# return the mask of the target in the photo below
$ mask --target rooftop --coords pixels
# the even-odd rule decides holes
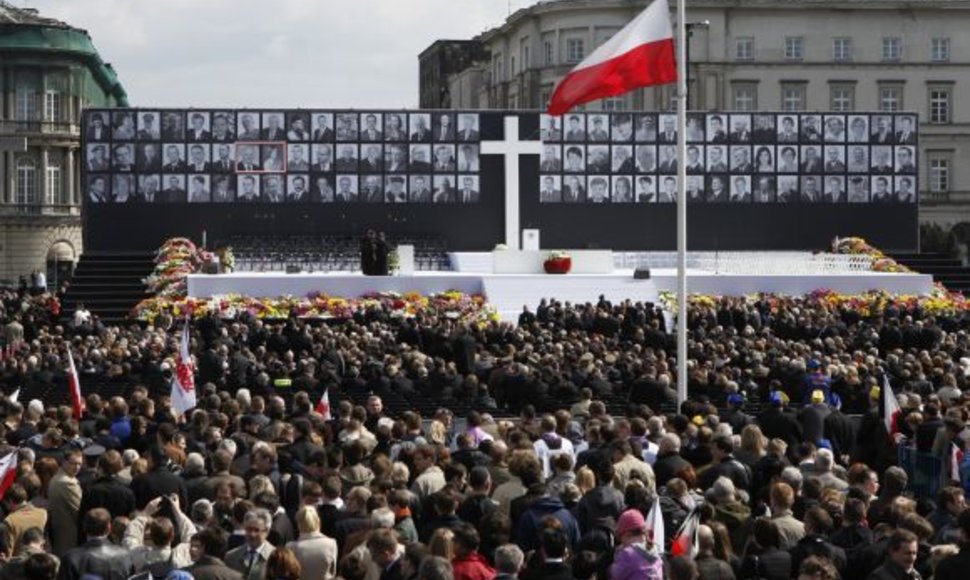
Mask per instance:
[[[0,24],[10,24],[31,25],[64,28],[73,28],[65,22],[50,18],[40,16],[37,10],[32,8],[19,8],[4,0],[0,0]]]

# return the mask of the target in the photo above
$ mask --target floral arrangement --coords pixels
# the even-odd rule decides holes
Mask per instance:
[[[560,260],[571,259],[571,255],[567,251],[561,250],[555,250],[548,253],[546,257],[547,260]]]
[[[231,246],[224,246],[216,250],[216,254],[219,258],[223,269],[226,272],[232,272],[235,268],[235,259],[233,250]]]
[[[894,273],[901,273],[910,272],[910,269],[884,254],[878,249],[872,246],[862,238],[858,237],[853,237],[843,238],[835,237],[832,242],[831,251],[836,254],[855,255],[865,255],[872,258],[872,271]]]
[[[319,293],[313,293],[305,297],[284,296],[275,298],[256,298],[234,294],[216,296],[206,299],[164,296],[146,299],[137,305],[130,314],[131,318],[151,323],[165,311],[176,319],[188,316],[198,319],[211,313],[227,320],[246,314],[263,319],[284,319],[292,317],[301,319],[346,320],[352,318],[355,314],[379,308],[384,310],[394,317],[411,318],[419,315],[450,318],[465,323],[483,323],[497,319],[497,314],[481,295],[469,295],[453,290],[427,296],[416,293],[399,294],[392,292],[370,294],[355,298],[334,297]]]
[[[214,254],[198,247],[189,239],[181,237],[175,237],[164,242],[157,252],[154,260],[155,266],[153,273],[143,280],[149,292],[159,297],[170,298],[179,298],[184,297],[187,289],[186,280],[187,276],[198,271],[202,264],[213,261]]]

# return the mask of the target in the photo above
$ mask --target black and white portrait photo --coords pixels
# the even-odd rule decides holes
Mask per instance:
[[[895,134],[895,142],[899,145],[914,145],[916,142],[916,135],[915,131],[916,121],[915,116],[911,115],[900,115],[896,117],[895,124],[896,133]]]
[[[286,158],[288,171],[297,172],[304,172],[310,170],[311,166],[311,159],[309,153],[308,145],[296,143],[290,143],[287,147],[287,153]],[[332,171],[332,152],[331,145],[327,144],[314,144],[313,149],[315,154],[312,159],[314,171]],[[320,168],[316,168],[319,162]]]
[[[845,155],[846,151],[845,147],[838,145],[824,145],[824,173],[844,173],[846,169]]]
[[[728,141],[728,136],[726,124],[727,115],[712,114],[707,116],[706,123],[706,142],[714,144],[726,144]]]
[[[847,193],[845,185],[845,177],[840,175],[829,175],[824,178],[824,189],[823,202],[828,203],[845,203],[847,198]]]
[[[235,201],[235,185],[233,176],[221,174],[211,176],[211,201],[214,203],[230,203]]]
[[[751,203],[751,190],[750,183],[751,177],[747,175],[735,175],[730,178],[731,186],[729,201],[733,203]]]
[[[462,143],[458,145],[457,168],[459,172],[478,172],[480,168],[479,144]]]
[[[870,132],[870,143],[880,145],[888,145],[894,143],[895,137],[893,130],[893,119],[891,115],[873,115],[871,119]],[[873,198],[874,202],[878,200]]]
[[[823,138],[826,143],[844,143],[847,137],[846,132],[845,118],[841,115],[825,115],[824,120],[824,134]]]
[[[776,116],[772,114],[757,114],[752,116],[752,121],[753,125],[752,132],[752,141],[755,143],[774,143],[777,137],[776,128]]]
[[[803,203],[818,203],[823,201],[822,192],[822,185],[821,176],[815,175],[807,175],[801,177],[801,192],[800,201]]]
[[[432,171],[431,157],[431,145],[425,144],[418,144],[410,146],[409,155],[409,171],[416,173],[426,173]]]
[[[161,113],[161,139],[165,141],[184,141],[185,137],[185,124],[183,115],[178,112],[169,111]]]
[[[378,142],[383,140],[383,132],[381,115],[377,113],[362,113],[360,116],[360,129],[359,140],[366,142]]]
[[[132,172],[135,168],[135,161],[134,146],[129,143],[115,143],[112,149],[112,163],[113,169],[117,172]]]
[[[260,201],[260,183],[257,175],[239,175],[237,178],[237,202],[247,202],[252,203]]]
[[[657,139],[658,143],[671,144],[677,144],[676,115],[672,114],[661,114],[659,117],[659,129]]]
[[[408,129],[405,121],[406,115],[403,113],[388,113],[384,115],[384,140],[388,142],[404,142],[408,141]]]
[[[762,175],[754,177],[752,187],[752,201],[755,203],[774,203],[776,200],[776,179],[774,176]]]
[[[610,177],[606,175],[591,175],[587,177],[587,203],[610,203]]]
[[[135,179],[133,175],[121,174],[114,174],[112,177],[111,194],[111,198],[114,203],[125,203],[129,202],[129,198],[135,194]]]
[[[915,157],[915,149],[911,146],[897,146],[895,149],[895,172],[899,174],[916,174]]]
[[[261,115],[261,121],[262,129],[260,134],[260,138],[265,141],[282,141],[286,140],[285,118],[284,113],[280,112],[263,112]]]
[[[541,175],[539,178],[539,199],[540,203],[558,203],[562,201],[561,178],[559,175]]]
[[[869,199],[869,180],[868,176],[858,175],[849,176],[848,183],[847,201],[850,203],[868,203]]]
[[[431,141],[431,115],[427,113],[411,113],[409,116],[409,125],[410,141],[415,142],[427,142]]]
[[[359,137],[358,116],[354,113],[337,113],[335,116],[335,137],[338,142],[351,142],[358,141]]]
[[[893,173],[894,166],[892,147],[888,145],[878,145],[870,147],[871,154],[870,172],[874,174],[888,174]]]
[[[917,201],[917,196],[915,182],[915,176],[904,175],[895,177],[895,194],[896,202],[901,203],[908,203],[915,204]]]
[[[110,140],[109,117],[109,113],[105,111],[96,111],[88,114],[87,123],[85,130],[85,138],[89,141],[105,141]]]
[[[270,144],[262,144],[260,147],[260,159],[263,172],[283,172],[286,170],[285,143],[272,143]]]
[[[454,172],[456,169],[455,156],[456,147],[452,144],[435,144],[433,148],[433,170],[436,172]]]
[[[659,153],[658,171],[661,173],[672,174],[677,172],[677,165],[678,163],[676,146],[672,145],[658,145]]]
[[[591,142],[605,142],[609,141],[609,116],[605,114],[591,114],[587,116],[587,140]]]
[[[187,123],[186,140],[191,143],[196,142],[206,142],[210,140],[211,136],[210,129],[210,113],[201,111],[190,111],[186,113]]]
[[[758,145],[753,147],[754,153],[753,171],[756,173],[775,173],[775,162],[774,147],[767,145]]]
[[[869,150],[867,146],[863,145],[850,145],[848,148],[847,171],[851,173],[867,173],[869,170]]]
[[[337,172],[344,172],[353,173],[358,171],[358,156],[359,158],[358,146],[354,144],[336,144],[336,159],[335,164]]]
[[[187,170],[194,173],[207,172],[210,170],[209,163],[209,157],[210,153],[208,144],[197,143],[193,143],[188,146],[188,151]]]
[[[609,173],[611,168],[609,145],[589,145],[587,148],[587,171],[590,173]]]
[[[281,203],[285,201],[285,183],[283,175],[261,175],[261,201],[268,203]]]
[[[706,149],[707,156],[706,167],[708,173],[726,173],[728,170],[727,160],[728,161],[727,145],[708,145]]]
[[[139,144],[136,149],[136,165],[139,172],[155,172],[160,171],[162,160],[161,146],[157,143],[151,142]]]
[[[97,143],[88,143],[86,146],[86,165],[87,171],[92,172],[105,171],[109,170],[111,164],[108,152],[109,144]]]
[[[310,116],[308,112],[297,111],[287,113],[286,116],[287,140],[293,142],[304,142],[309,140],[311,135],[311,129]]]
[[[188,175],[189,188],[188,193],[188,203],[207,203],[211,201],[210,184],[210,179],[209,175],[195,174]]]
[[[751,142],[751,116],[747,114],[731,114],[730,119],[731,125],[729,139],[730,143],[739,143],[743,144]]]
[[[433,194],[432,189],[432,179],[430,175],[424,174],[413,174],[409,176],[408,198],[411,203],[431,203]]]
[[[686,126],[686,138],[688,142],[703,142],[706,140],[705,127],[705,115],[692,113],[687,115]]]
[[[705,153],[703,145],[691,144],[687,146],[685,163],[686,167],[686,172],[689,174],[701,174],[705,173]]]
[[[236,125],[238,129],[237,134],[239,140],[248,141],[255,141],[260,139],[260,117],[259,113],[245,111],[237,113],[237,121]]]
[[[334,131],[334,127],[333,114],[324,112],[311,113],[312,133],[311,140],[318,143],[328,143],[334,141],[335,136]]]
[[[654,114],[646,113],[648,114],[639,114],[635,116],[636,122],[634,137],[636,141],[642,143],[652,143],[656,141],[657,131],[657,120]]]
[[[632,115],[624,113],[612,115],[611,135],[613,143],[628,143],[633,141],[634,133],[633,119]]]
[[[382,172],[384,167],[383,152],[383,146],[378,144],[365,144],[361,146],[361,158],[358,165],[361,172],[372,173],[378,173]]]
[[[821,153],[821,147],[817,145],[803,145],[801,148],[801,159],[800,168],[803,173],[815,173],[822,172],[823,163]]]
[[[252,144],[237,144],[236,150],[237,154],[237,171],[242,172],[252,172],[261,171],[260,153],[258,145]],[[242,189],[239,187],[240,197],[242,194]]]
[[[105,174],[87,174],[86,193],[88,200],[93,203],[109,203],[111,200],[109,175]]]
[[[186,179],[184,175],[163,175],[162,180],[160,197],[157,201],[163,203],[182,203],[186,201]]]
[[[847,141],[851,143],[869,143],[869,118],[865,115],[848,115]]]
[[[235,117],[232,113],[224,111],[218,111],[213,113],[212,118],[212,141],[218,143],[230,143],[236,141]]]
[[[799,136],[798,117],[795,115],[782,115],[777,124],[777,143],[789,143],[794,144],[799,141]]]
[[[614,203],[632,203],[634,199],[632,180],[630,176],[625,175],[621,176],[612,176],[611,201]]]
[[[633,145],[614,145],[612,148],[612,158],[611,165],[613,173],[619,173],[632,174],[635,169],[635,162],[633,156]]]
[[[822,139],[821,116],[812,114],[801,115],[800,122],[801,128],[800,135],[802,143],[820,143]]]
[[[456,133],[454,115],[451,113],[435,113],[433,116],[433,141],[440,142],[454,141]]]
[[[799,159],[797,146],[779,146],[777,149],[777,173],[797,173],[799,170]]]
[[[658,183],[657,203],[676,203],[677,199],[677,190],[678,190],[676,177],[668,175],[668,176],[657,177]]]
[[[706,198],[705,177],[701,175],[688,175],[686,180],[685,189],[686,196],[688,203],[706,203]]]
[[[464,142],[476,142],[480,140],[479,115],[474,113],[462,113],[458,115],[458,127],[457,140]]]
[[[140,141],[156,141],[161,138],[160,121],[160,116],[158,112],[139,112],[137,120],[137,139]]]
[[[564,141],[573,142],[582,142],[586,141],[586,119],[585,115],[573,113],[566,117],[564,133]]]
[[[746,145],[730,145],[730,152],[731,157],[730,164],[730,169],[731,173],[749,173],[753,171],[753,167],[751,155],[751,147]]]
[[[452,175],[442,175],[438,174],[433,176],[432,186],[432,203],[438,204],[445,203],[454,203],[455,199],[455,192],[456,176]]]
[[[794,175],[779,175],[777,178],[777,203],[797,203],[799,200],[799,186],[798,177]]]
[[[311,193],[307,175],[303,174],[287,175],[287,183],[286,198],[288,202],[304,203],[311,201]],[[314,201],[326,199],[324,196],[329,196],[332,202],[332,188],[328,181],[327,176],[323,175],[314,175]],[[317,187],[323,187],[322,191],[318,191]],[[321,182],[317,184],[318,179]]]
[[[636,184],[635,193],[637,203],[653,203],[656,198],[656,181],[654,176],[650,175],[642,175],[636,177]]]
[[[393,143],[385,146],[385,157],[384,170],[389,173],[404,173],[408,171],[408,162],[407,145],[403,143]]]
[[[873,176],[871,179],[872,188],[870,198],[872,203],[890,203],[894,201],[892,190],[891,178],[886,176]]]
[[[129,197],[129,202],[140,203],[155,203],[159,198],[159,194],[161,190],[161,176],[157,174],[145,174],[138,176],[137,185],[137,190],[135,195]]]
[[[559,173],[562,169],[561,146],[552,144],[544,144],[542,153],[540,157],[539,171],[543,173]]]
[[[456,190],[456,202],[461,203],[477,203],[480,199],[480,187],[479,176],[475,175],[457,175],[458,182]]]
[[[563,177],[563,182],[562,195],[564,203],[584,203],[586,200],[586,185],[585,180],[582,176],[576,175],[568,175]]]
[[[656,171],[656,145],[637,144],[635,150],[636,159],[635,164],[637,173],[652,173]]]
[[[585,172],[585,152],[583,147],[579,145],[566,145],[564,148],[564,158],[563,171],[567,173],[581,173]]]
[[[112,138],[116,141],[131,141],[135,139],[136,135],[136,125],[133,111],[116,111],[111,113],[112,123]]]
[[[561,126],[562,117],[554,116],[543,113],[540,116],[540,139],[544,142],[558,142],[562,140],[562,124]]]
[[[354,203],[358,201],[358,176],[355,174],[338,174],[336,177],[336,190],[334,194],[334,201],[340,203]]]

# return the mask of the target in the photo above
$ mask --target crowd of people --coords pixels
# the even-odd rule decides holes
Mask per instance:
[[[572,304],[549,300],[523,312],[516,325],[495,322],[467,326],[427,312],[409,320],[372,308],[339,322],[200,317],[191,326],[198,407],[178,416],[168,399],[182,323],[161,319],[154,325],[106,326],[86,311],[62,316],[48,294],[2,293],[3,358],[0,368],[1,457],[14,457],[13,482],[3,495],[0,578],[39,580],[149,579],[201,580],[590,579],[868,578],[883,579],[955,578],[970,555],[970,519],[957,463],[967,440],[970,327],[962,313],[930,312],[886,297],[875,310],[810,298],[759,297],[696,301],[689,306],[689,401],[676,406],[674,346],[662,306],[636,302]],[[80,418],[65,403],[67,350],[71,349],[86,399]],[[898,448],[909,448],[940,469],[911,473],[896,465]],[[880,403],[886,383],[895,391],[902,410],[888,428]],[[934,497],[914,496],[911,478],[937,479]],[[697,522],[696,533],[673,539],[685,523]],[[435,402],[427,412],[412,405],[415,400]],[[325,391],[334,408],[317,406]]]

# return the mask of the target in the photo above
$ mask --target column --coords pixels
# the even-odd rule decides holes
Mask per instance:
[[[65,181],[64,186],[67,193],[65,202],[69,205],[74,205],[78,204],[80,198],[75,187],[75,146],[69,146],[66,152],[66,161],[64,171]]]
[[[47,170],[49,159],[49,148],[45,146],[41,148],[41,161],[37,178],[38,187],[36,203],[41,206],[47,206]]]

